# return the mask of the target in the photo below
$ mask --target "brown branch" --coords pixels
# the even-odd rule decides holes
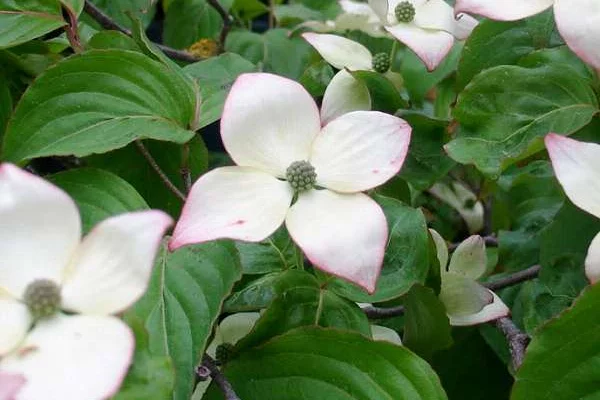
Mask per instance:
[[[132,37],[131,30],[123,27],[113,20],[99,8],[89,0],[86,0],[84,6],[84,11],[105,29],[118,31]],[[178,50],[157,43],[153,43],[170,58],[177,60],[188,62],[196,62],[202,59],[192,55],[185,51]]]
[[[135,143],[138,148],[140,152],[144,157],[157,174],[161,180],[169,190],[185,203],[186,197],[184,193],[182,193],[176,185],[172,183],[168,176],[164,173],[153,157],[144,145],[141,140],[136,140]]]
[[[196,373],[200,380],[205,380],[211,377],[215,382],[225,396],[225,400],[240,400],[240,399],[235,392],[231,384],[227,380],[217,366],[215,360],[207,354],[205,354],[202,361],[202,364],[196,368]]]
[[[505,337],[508,343],[511,355],[513,367],[516,371],[521,366],[524,358],[526,349],[530,341],[529,336],[520,330],[509,317],[504,317],[494,321],[495,325],[502,333]]]
[[[75,53],[81,53],[84,49],[79,36],[77,15],[67,6],[63,6],[62,9],[64,13],[68,17],[67,25],[64,27],[67,38],[71,47]]]
[[[389,318],[403,315],[405,310],[404,306],[399,306],[386,308],[371,306],[367,306],[362,309],[363,311],[369,319],[378,319]]]
[[[489,289],[494,291],[518,284],[528,280],[534,279],[538,277],[541,267],[540,265],[535,265],[524,270],[516,272],[508,276],[482,284]]]
[[[218,0],[206,0],[219,14],[223,22],[223,26],[220,33],[219,42],[219,52],[221,53],[224,51],[226,39],[231,29],[233,24],[233,20],[232,18],[219,2]]]

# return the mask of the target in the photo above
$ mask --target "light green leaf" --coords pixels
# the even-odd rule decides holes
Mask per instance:
[[[188,141],[194,134],[187,129],[194,117],[196,100],[193,89],[187,81],[164,65],[136,52],[121,50],[94,50],[66,59],[44,73],[31,85],[17,106],[4,138],[3,158],[17,163],[36,157],[55,155],[71,155],[82,156],[110,151],[124,146],[138,138],[147,138],[182,143]]]
[[[281,400],[283,395],[286,400],[324,399],[331,400],[379,400],[384,399],[439,400],[447,398],[435,373],[427,363],[403,347],[382,341],[372,341],[360,334],[330,329],[309,327],[298,329],[277,337],[257,348],[246,351],[226,365],[225,374],[241,399],[248,400]],[[204,399],[214,400],[223,398],[218,389],[211,387]]]
[[[600,318],[596,318],[600,307],[600,285],[592,285],[575,302],[572,307],[540,329],[529,344],[523,364],[517,373],[515,384],[511,400],[538,400],[551,398],[557,400],[586,399],[600,399],[600,387],[598,380],[600,369]]]
[[[485,174],[497,175],[507,164],[543,149],[542,137],[549,132],[559,132],[565,134],[571,134],[589,123],[598,110],[598,102],[595,94],[588,81],[573,73],[565,73],[565,68],[558,65],[548,65],[530,69],[514,66],[501,66],[489,69],[477,75],[465,90],[459,96],[453,115],[461,125],[456,138],[445,147],[452,159],[464,164],[473,164]]]
[[[5,48],[14,46],[29,41],[61,27],[66,24],[62,16],[61,9],[61,3],[57,0],[0,0],[0,48]]]
[[[94,225],[111,216],[127,212],[147,209],[148,205],[136,190],[128,182],[109,172],[92,168],[81,168],[63,172],[50,176],[49,180],[67,192],[73,199],[79,208],[82,219],[82,227],[84,232],[88,232]]]
[[[231,53],[226,53],[215,57],[186,66],[183,71],[197,81],[198,86],[200,90],[201,99],[199,128],[205,127],[221,118],[224,103],[230,88],[238,76],[243,73],[256,71],[256,66],[239,55]]]
[[[143,320],[149,335],[149,351],[156,356],[171,356],[176,373],[176,381],[173,400],[189,400],[194,386],[194,367],[199,363],[215,322],[219,314],[223,300],[230,292],[234,284],[241,276],[241,269],[237,255],[232,243],[222,241],[186,247],[171,253],[164,246],[158,256],[149,288],[143,298],[138,301],[130,313]]]

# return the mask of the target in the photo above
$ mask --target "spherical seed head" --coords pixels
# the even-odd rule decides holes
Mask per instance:
[[[218,345],[215,352],[215,357],[218,364],[218,365],[222,365],[226,364],[228,360],[229,360],[232,353],[234,347],[232,344],[228,343],[223,343],[219,345]]]
[[[395,11],[395,15],[398,21],[402,23],[409,23],[413,21],[416,13],[414,6],[408,1],[403,1],[396,6]]]
[[[287,168],[286,173],[286,177],[288,182],[292,187],[295,191],[300,192],[313,188],[316,181],[316,173],[314,167],[307,161],[295,161]]]
[[[59,310],[61,302],[60,288],[55,282],[45,279],[39,279],[28,285],[25,291],[23,298],[31,313],[35,319],[45,318],[53,315]]]
[[[388,54],[386,53],[378,53],[373,57],[372,62],[372,66],[373,70],[379,73],[384,73],[388,71],[390,67],[390,58]]]

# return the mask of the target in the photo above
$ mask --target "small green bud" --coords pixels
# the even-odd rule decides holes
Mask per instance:
[[[378,53],[373,57],[372,62],[372,66],[373,70],[379,73],[384,73],[388,71],[390,67],[390,58],[388,54],[386,53]]]
[[[295,161],[287,168],[286,173],[286,178],[288,182],[292,187],[295,191],[300,192],[313,188],[316,181],[316,173],[314,167],[307,161]]]
[[[44,279],[39,279],[28,285],[24,293],[23,299],[34,319],[39,319],[51,316],[59,310],[61,302],[60,288],[57,284],[50,280]]]
[[[234,347],[232,344],[228,343],[223,343],[219,345],[216,347],[215,357],[218,365],[222,365],[226,364],[229,360],[232,353]]]
[[[398,21],[402,23],[409,23],[413,21],[415,17],[416,11],[413,5],[408,1],[403,1],[396,6],[395,11],[395,15]]]

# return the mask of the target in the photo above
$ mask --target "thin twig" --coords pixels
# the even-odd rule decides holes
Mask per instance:
[[[168,189],[180,199],[185,202],[186,198],[185,194],[180,191],[171,181],[167,175],[162,170],[153,157],[144,145],[141,140],[136,140],[135,143],[138,148],[140,152],[151,166]]]
[[[205,354],[202,361],[202,364],[196,368],[196,375],[202,380],[206,380],[209,376],[213,379],[224,395],[226,400],[240,400],[240,399],[235,392],[232,386],[218,368],[214,359],[207,354]]]
[[[369,319],[378,319],[389,318],[403,315],[405,310],[404,306],[399,306],[386,308],[371,306],[367,306],[362,309],[363,311]]]
[[[541,267],[540,265],[535,265],[524,270],[519,271],[512,274],[503,278],[484,283],[484,286],[493,291],[501,289],[521,283],[525,281],[537,278],[539,274]]]
[[[192,185],[191,172],[189,164],[190,154],[190,147],[189,143],[185,143],[182,147],[182,160],[180,170],[180,174],[184,183],[186,193],[189,193]]]
[[[232,28],[233,22],[232,18],[219,2],[218,0],[207,0],[210,5],[218,12],[223,22],[223,26],[220,33],[219,42],[219,52],[223,52],[225,47],[225,43],[227,36]]]
[[[498,241],[497,237],[492,235],[488,235],[483,237],[486,246],[491,247],[497,247],[498,245]],[[453,251],[454,250],[461,244],[459,243],[451,243],[448,247],[449,251]]]
[[[494,321],[496,326],[502,333],[508,341],[509,348],[511,355],[513,367],[516,371],[521,365],[525,355],[526,348],[530,341],[529,336],[520,330],[509,317],[504,317]]]
[[[68,19],[68,23],[64,27],[66,34],[68,40],[71,47],[75,53],[79,53],[83,51],[83,46],[81,42],[78,30],[78,23],[77,16],[69,7],[63,6],[63,12],[67,15]]]
[[[133,36],[130,30],[123,27],[113,20],[99,8],[89,0],[86,0],[84,6],[84,11],[104,28],[111,30],[116,30],[129,36]],[[203,59],[194,56],[185,51],[178,50],[156,43],[154,44],[170,58],[177,60],[188,62],[197,62]]]

